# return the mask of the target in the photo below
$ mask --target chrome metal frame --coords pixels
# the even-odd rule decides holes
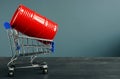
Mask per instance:
[[[52,52],[51,49],[52,48],[51,43],[54,41],[52,40],[40,38],[38,38],[26,36],[16,30],[11,28],[12,29],[7,29],[8,38],[10,43],[11,53],[12,51],[12,57],[8,63],[8,65],[7,63],[8,68],[13,64],[16,62],[14,61],[18,59],[18,57],[25,57],[29,56],[30,58],[30,62],[33,66],[33,62],[36,57],[40,54],[48,54]],[[41,41],[48,42],[50,43],[48,44],[46,44]],[[35,67],[37,67],[36,65]],[[22,66],[21,68],[23,68]],[[25,66],[24,68],[26,68]]]

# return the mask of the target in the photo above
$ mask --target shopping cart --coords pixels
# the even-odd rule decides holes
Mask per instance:
[[[37,55],[44,54],[48,54],[54,52],[54,44],[53,40],[51,40],[40,38],[33,37],[27,36],[19,32],[13,28],[11,28],[11,26],[7,21],[6,23],[5,21],[4,26],[7,32],[9,41],[10,43],[10,45],[12,53],[12,57],[8,63],[7,65],[8,67],[9,72],[8,73],[9,76],[14,76],[14,71],[15,69],[24,68],[36,68],[36,67],[41,69],[43,73],[43,74],[47,74],[48,72],[48,66],[46,62],[40,63],[42,64],[34,63],[34,59],[37,57],[39,56]],[[15,61],[20,57],[30,57],[30,64],[32,65],[28,66],[16,67],[15,64],[16,62]]]

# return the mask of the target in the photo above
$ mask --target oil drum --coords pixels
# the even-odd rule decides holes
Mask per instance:
[[[42,15],[32,10],[21,4],[16,10],[10,22],[11,27],[24,34],[32,37],[41,38],[53,40],[57,32],[58,28],[58,24],[49,19]]]

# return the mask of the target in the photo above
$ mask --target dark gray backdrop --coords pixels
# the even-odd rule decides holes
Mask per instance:
[[[49,55],[46,56],[58,56],[56,57],[63,56],[71,56],[76,57],[80,56],[81,57],[85,56],[89,57],[94,56],[120,56],[120,0],[0,0],[0,56],[11,56],[9,45],[6,32],[4,28],[3,27],[3,23],[6,21],[10,21],[11,18],[14,12],[19,4],[23,4],[32,9],[51,19],[59,24],[59,30],[56,37],[55,36],[56,49],[55,54]]]

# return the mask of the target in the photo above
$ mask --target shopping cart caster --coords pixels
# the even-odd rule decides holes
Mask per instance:
[[[13,77],[14,76],[14,72],[15,66],[14,65],[10,65],[12,66],[8,67],[8,75],[9,77]]]
[[[46,62],[42,62],[44,63],[40,65],[42,65],[41,68],[43,74],[47,74],[48,72],[48,67]]]

